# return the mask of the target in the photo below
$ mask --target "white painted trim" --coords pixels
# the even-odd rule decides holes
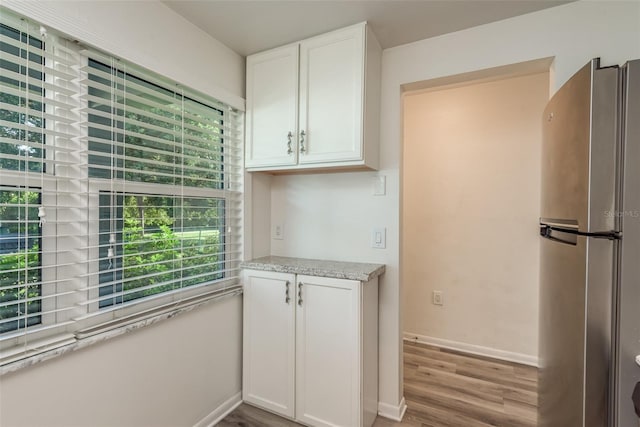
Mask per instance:
[[[211,427],[216,425],[230,413],[238,407],[242,402],[242,394],[243,393],[239,392],[224,402],[201,420],[194,425],[194,427]]]
[[[394,421],[401,422],[407,409],[407,407],[404,396],[398,405],[393,405],[381,402],[378,402],[378,415],[385,418],[390,419]]]
[[[487,357],[531,366],[535,367],[539,367],[538,357],[525,354],[507,351],[476,345],[438,338],[421,335],[409,332],[404,332],[403,335],[404,340],[414,342],[430,345]]]

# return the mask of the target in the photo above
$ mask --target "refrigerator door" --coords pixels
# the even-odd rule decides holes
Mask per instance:
[[[611,347],[612,283],[614,249],[618,242],[604,239],[597,239],[553,230],[541,242],[539,377],[539,427],[603,427],[608,425],[608,411]]]
[[[548,103],[543,116],[542,181],[541,216],[543,222],[561,223],[566,222],[576,225],[580,232],[599,232],[616,230],[616,223],[613,211],[615,207],[616,169],[617,146],[616,141],[617,117],[618,68],[598,68],[598,60],[593,60],[576,73],[568,82],[564,84]]]
[[[539,387],[539,425],[543,427],[604,427],[609,425],[609,409],[612,348],[613,274],[617,242],[579,235],[575,233],[604,233],[618,230],[616,216],[617,152],[618,68],[599,68],[598,60],[593,60],[574,75],[549,101],[543,118],[541,223],[548,224],[541,244],[539,355],[540,370]]]
[[[618,214],[622,221],[623,236],[620,269],[619,316],[617,363],[618,367],[617,396],[617,427],[637,426],[640,424],[631,399],[636,383],[640,382],[640,367],[636,362],[636,356],[640,354],[640,60],[628,62],[624,70],[624,82],[626,118],[623,124],[624,154],[624,171],[623,202],[621,210]]]
[[[587,238],[562,233],[554,232],[553,240],[549,238],[542,239],[541,246],[539,341],[539,415],[538,426],[543,427],[555,427],[560,426],[575,427],[582,426],[583,420],[584,359],[584,325],[586,290],[584,285],[586,278],[586,246]],[[570,241],[577,242],[574,246]]]

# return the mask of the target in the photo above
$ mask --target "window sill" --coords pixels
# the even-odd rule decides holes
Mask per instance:
[[[111,322],[82,331],[76,332],[76,339],[72,342],[61,346],[58,344],[48,348],[33,350],[25,353],[25,357],[12,361],[0,366],[0,376],[17,371],[22,369],[90,346],[113,338],[157,323],[191,311],[224,297],[237,295],[242,293],[242,286],[237,286],[232,288],[214,292],[191,299],[177,306],[173,305],[170,309],[162,310],[154,310],[142,316],[133,316],[129,318],[122,319],[118,322]],[[34,350],[38,353],[33,354]]]

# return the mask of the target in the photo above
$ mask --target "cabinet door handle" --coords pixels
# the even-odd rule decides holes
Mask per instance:
[[[286,281],[285,301],[286,305],[287,304],[291,303],[290,302],[289,290],[290,286],[290,282],[288,281]]]
[[[292,146],[293,133],[292,132],[288,132],[287,139],[287,154],[290,155],[293,153]]]
[[[303,155],[306,151],[305,145],[305,138],[306,134],[304,130],[303,129],[300,133],[300,153],[303,153]]]
[[[303,301],[302,296],[302,289],[303,283],[301,282],[299,282],[298,287],[298,305],[301,306],[302,306]]]

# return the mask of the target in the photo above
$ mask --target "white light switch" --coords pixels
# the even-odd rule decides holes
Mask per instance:
[[[373,195],[381,196],[386,194],[386,176],[382,175],[384,176],[377,176],[373,177],[372,187],[373,189]]]
[[[371,246],[374,248],[378,248],[382,249],[386,248],[386,228],[375,228],[372,230],[371,241]]]

